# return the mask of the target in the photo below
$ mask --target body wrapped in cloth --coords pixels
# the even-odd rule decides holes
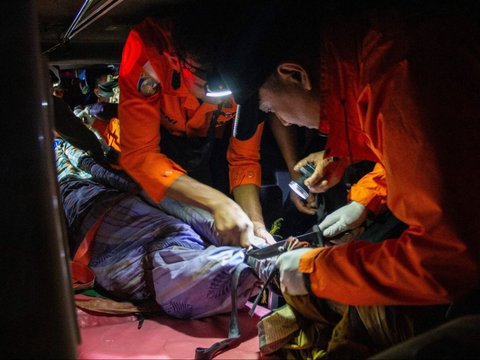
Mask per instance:
[[[85,235],[100,217],[104,217],[93,242],[89,267],[95,272],[96,285],[118,298],[138,302],[155,300],[167,314],[178,318],[193,319],[229,312],[232,305],[230,297],[231,275],[237,265],[244,262],[245,254],[241,248],[221,246],[212,228],[213,223],[202,210],[185,207],[183,203],[167,200],[159,207],[151,204],[142,197],[135,183],[124,174],[96,163],[88,154],[57,138],[55,145],[59,185],[70,236],[70,246],[73,255]],[[255,274],[248,268],[241,274],[237,291],[237,307],[242,308],[249,298],[257,293],[259,281]]]

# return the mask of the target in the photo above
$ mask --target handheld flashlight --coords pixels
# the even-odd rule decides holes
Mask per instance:
[[[303,176],[302,176],[296,180],[294,180],[290,181],[289,186],[296,194],[304,200],[308,199],[309,192],[307,187],[304,183],[304,181],[314,173],[315,169],[315,165],[311,162],[307,162],[305,165],[300,168],[300,172],[301,172]]]

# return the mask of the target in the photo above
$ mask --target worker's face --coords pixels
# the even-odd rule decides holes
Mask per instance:
[[[97,78],[96,83],[97,84],[93,91],[96,96],[97,96],[98,102],[111,103],[117,102],[118,103],[113,97],[109,97],[101,96],[101,92],[99,87],[98,86],[98,85],[103,84],[112,80],[112,76],[104,74]]]
[[[270,76],[259,90],[260,110],[269,113],[274,113],[285,127],[293,124],[314,129],[318,129],[319,123],[319,115],[320,111],[317,97],[312,90],[308,76],[304,70],[300,66],[293,64],[287,64],[284,67],[281,63],[277,69],[276,73]]]
[[[187,57],[184,61],[181,61],[182,75],[183,80],[190,93],[196,97],[204,102],[215,104],[219,103],[224,100],[221,98],[217,98],[207,97],[205,94],[205,89],[207,74],[206,70],[202,69],[201,65],[196,62],[191,58]]]

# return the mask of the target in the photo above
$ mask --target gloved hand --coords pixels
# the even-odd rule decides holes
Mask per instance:
[[[83,108],[85,109],[77,108],[74,110],[74,114],[79,118],[86,124],[91,126],[95,120],[95,117],[90,114],[89,109],[88,107]]]
[[[284,253],[279,256],[276,261],[276,265],[280,273],[280,285],[282,292],[292,295],[307,295],[308,291],[305,285],[303,274],[298,270],[300,258],[308,251],[312,250],[312,248],[298,248]]]
[[[366,220],[368,213],[367,207],[355,201],[351,201],[350,203],[338,209],[326,217],[319,225],[320,230],[322,231],[324,236],[328,237],[332,237],[348,230],[356,228],[362,224]]]

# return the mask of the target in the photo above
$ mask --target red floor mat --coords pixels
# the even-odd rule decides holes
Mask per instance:
[[[228,335],[229,314],[198,320],[181,320],[162,315],[146,319],[140,329],[138,319],[134,316],[98,316],[90,314],[78,309],[78,319],[82,341],[78,348],[78,359],[193,359],[197,347],[208,347],[218,341],[225,339]],[[260,359],[256,324],[262,315],[268,314],[269,310],[260,306],[257,306],[254,316],[250,317],[247,313],[252,303],[248,303],[246,308],[239,310],[240,326],[243,340],[241,344],[218,355],[215,359]]]

